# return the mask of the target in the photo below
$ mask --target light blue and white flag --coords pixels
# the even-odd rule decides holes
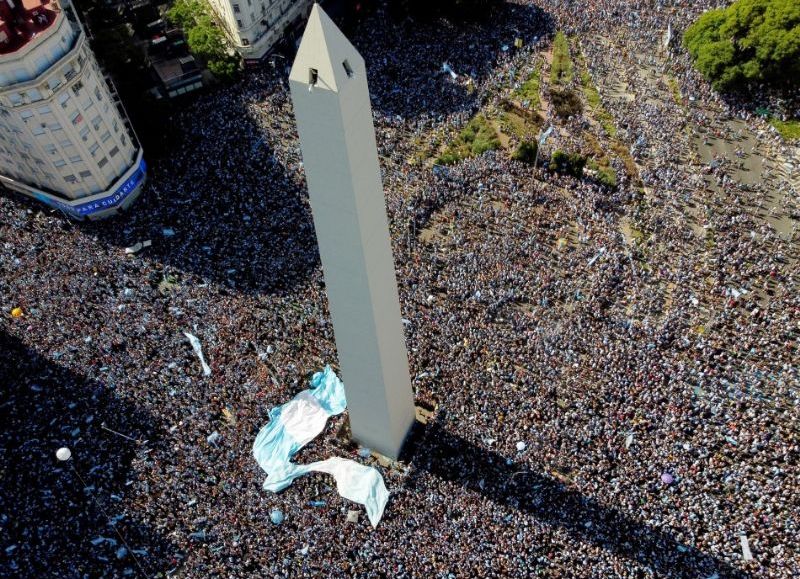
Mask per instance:
[[[345,498],[365,505],[370,523],[376,527],[381,518],[388,499],[388,493],[381,474],[375,469],[344,458],[332,458],[303,465],[292,463],[291,459],[295,454],[324,430],[328,418],[339,414],[346,409],[346,400],[343,384],[328,365],[323,372],[316,372],[310,380],[311,388],[296,395],[291,401],[270,410],[269,415],[270,420],[257,435],[253,448],[253,454],[260,467],[268,474],[263,489],[278,492],[289,486],[294,479],[311,472],[322,472],[332,475],[336,481],[339,494]]]
[[[549,135],[553,132],[553,125],[549,126],[545,132],[541,134],[539,141],[539,145],[540,145],[544,144]]]
[[[209,376],[211,373],[211,369],[206,362],[202,350],[201,344],[198,338],[192,334],[185,332],[183,333],[189,341],[192,347],[194,352],[197,356],[201,364],[204,376]]]

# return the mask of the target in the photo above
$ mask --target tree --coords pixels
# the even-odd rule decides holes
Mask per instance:
[[[186,34],[187,43],[191,52],[206,63],[209,70],[218,78],[224,80],[229,80],[235,77],[239,71],[239,59],[236,55],[229,54],[225,36],[221,28],[217,24],[212,16],[209,5],[202,0],[177,0],[166,13],[167,19],[182,28]]]
[[[197,18],[202,15],[206,14],[206,10],[201,0],[177,0],[166,13],[166,16],[169,21],[182,29],[187,31],[192,28],[197,24]]]
[[[559,173],[570,175],[578,178],[582,177],[585,164],[587,159],[578,153],[567,153],[561,150],[557,150],[552,153],[550,164],[550,169]]]
[[[531,164],[536,160],[538,146],[535,141],[526,141],[521,142],[512,155],[512,159]]]
[[[197,20],[196,25],[188,30],[187,41],[190,49],[194,54],[207,61],[215,58],[221,55],[225,54],[225,43],[223,34],[208,15],[201,15]]]
[[[236,77],[239,72],[240,68],[239,58],[234,55],[225,55],[224,57],[212,59],[208,61],[208,67],[211,73],[215,75],[218,78],[227,80]]]
[[[483,154],[485,151],[499,149],[501,145],[496,130],[483,113],[472,118],[466,126],[462,129],[457,137],[447,148],[437,160],[438,164],[446,165],[455,163],[463,159]]]
[[[126,73],[130,74],[131,70],[138,69],[144,65],[144,57],[141,51],[133,42],[132,36],[125,26],[118,26],[110,28],[104,28],[95,33],[93,38],[94,44],[97,48],[96,52],[98,60],[102,63],[104,68],[113,75],[123,77]]]
[[[578,95],[572,89],[558,89],[554,88],[549,91],[549,97],[557,115],[562,118],[566,118],[579,115],[583,109],[581,101]]]
[[[715,89],[722,91],[738,90],[760,83],[766,83],[778,88],[789,90],[800,86],[800,3],[795,0],[738,0],[727,8],[707,11],[684,33],[684,43],[698,70],[711,82]]]

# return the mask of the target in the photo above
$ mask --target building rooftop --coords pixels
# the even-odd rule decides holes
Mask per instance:
[[[185,41],[182,32],[176,29],[168,30],[152,39],[148,48],[148,59],[158,80],[167,88],[180,83],[190,78],[200,77],[201,71],[194,58],[189,52]]]
[[[9,54],[19,50],[38,35],[48,28],[55,22],[57,14],[60,9],[54,0],[0,0],[0,55]]]
[[[176,58],[169,58],[152,63],[153,68],[161,82],[168,87],[190,76],[199,76],[200,70],[193,57],[189,55],[184,57]]]

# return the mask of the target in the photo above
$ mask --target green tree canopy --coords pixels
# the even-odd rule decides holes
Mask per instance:
[[[559,173],[570,175],[581,179],[587,159],[583,156],[577,153],[567,153],[559,149],[554,151],[551,156],[550,169]]]
[[[166,13],[167,20],[184,30],[188,30],[196,25],[198,17],[206,13],[206,8],[201,0],[179,0],[172,5]]]
[[[210,16],[202,15],[198,19],[196,25],[188,30],[187,39],[190,50],[199,57],[208,60],[216,57],[225,54],[225,43],[223,34],[219,27],[215,25]]]
[[[736,90],[762,81],[783,90],[800,86],[800,2],[796,0],[738,0],[727,8],[707,11],[684,33],[684,43],[698,69],[718,91]]]
[[[224,80],[229,80],[236,76],[239,70],[239,56],[229,54],[224,33],[221,27],[217,24],[212,16],[210,7],[205,0],[176,0],[166,14],[168,20],[179,26],[184,30],[190,51],[196,56],[206,62],[208,69],[217,77]]]
[[[519,144],[519,145],[512,155],[512,159],[531,164],[536,160],[538,145],[536,141],[529,141],[525,140]]]

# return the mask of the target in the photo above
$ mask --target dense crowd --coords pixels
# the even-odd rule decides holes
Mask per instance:
[[[165,127],[175,141],[168,157],[151,163],[148,188],[129,213],[106,222],[78,224],[16,196],[0,196],[0,423],[0,575],[29,577],[168,576],[205,577],[494,577],[527,576],[790,577],[800,575],[797,502],[800,297],[797,263],[798,152],[737,103],[723,102],[696,76],[679,46],[660,50],[668,22],[677,34],[711,2],[594,0],[508,3],[483,24],[391,22],[381,8],[356,28],[352,41],[366,59],[416,400],[434,414],[412,441],[402,464],[383,467],[340,438],[344,416],[297,456],[299,463],[336,455],[376,464],[392,495],[380,526],[348,521],[349,504],[323,475],[307,476],[279,495],[266,493],[250,447],[270,408],[289,400],[336,354],[283,61],[198,98]],[[617,189],[531,167],[495,150],[441,170],[410,161],[424,139],[449,139],[480,107],[494,107],[549,45],[557,27],[572,34],[618,132],[596,131],[620,177]],[[578,118],[558,120],[542,155],[556,148],[586,150],[591,109]],[[183,332],[198,336],[212,373],[206,378]],[[474,91],[441,73],[443,62],[474,81]],[[124,249],[149,238],[153,245],[129,256]],[[61,445],[73,450],[69,464],[54,458]]]

